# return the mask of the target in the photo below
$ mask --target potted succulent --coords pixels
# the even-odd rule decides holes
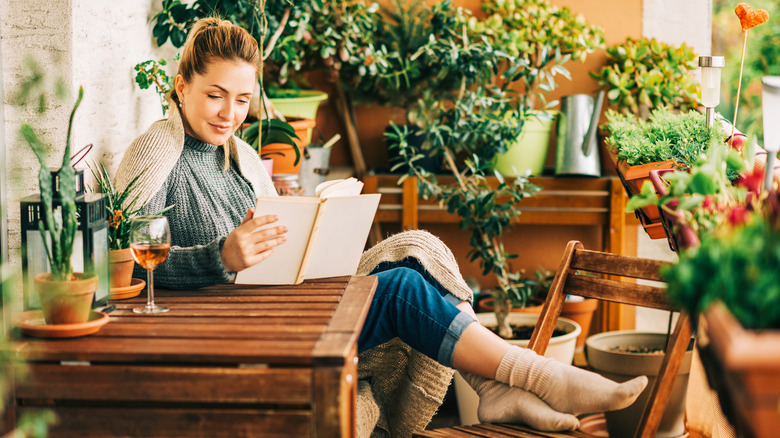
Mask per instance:
[[[611,46],[606,49],[607,57],[605,66],[598,72],[590,72],[591,77],[598,80],[601,88],[606,91],[609,105],[622,114],[632,114],[641,119],[647,119],[653,109],[664,107],[679,109],[683,111],[697,108],[699,104],[699,87],[691,72],[698,68],[695,55],[692,48],[684,43],[678,46],[670,45],[652,38],[643,38],[635,39],[630,37],[623,43]]]
[[[48,148],[41,143],[32,127],[24,123],[20,129],[22,136],[30,146],[40,163],[39,182],[42,207],[42,220],[40,224],[40,232],[44,243],[51,272],[37,274],[34,279],[35,288],[39,295],[45,319],[48,324],[82,323],[87,321],[89,317],[94,295],[98,285],[98,278],[95,272],[74,273],[71,262],[78,221],[75,203],[76,190],[75,185],[75,171],[70,162],[70,142],[73,119],[83,97],[83,88],[80,88],[69,119],[68,129],[61,167],[56,173],[58,183],[55,187],[53,175],[46,164],[45,152]]]

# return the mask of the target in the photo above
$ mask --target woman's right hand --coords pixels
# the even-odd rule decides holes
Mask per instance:
[[[241,224],[228,235],[223,245],[221,253],[223,263],[227,272],[237,272],[259,263],[271,255],[273,248],[286,241],[287,226],[264,227],[279,220],[276,215],[269,215],[254,217],[254,211],[250,208]]]

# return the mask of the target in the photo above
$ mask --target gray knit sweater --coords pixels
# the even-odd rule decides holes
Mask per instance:
[[[154,213],[168,206],[173,206],[168,215],[172,238],[171,250],[166,260],[154,272],[155,285],[168,288],[191,289],[232,281],[236,273],[226,271],[221,258],[221,249],[227,235],[240,224],[248,209],[254,206],[255,194],[250,184],[235,168],[233,163],[229,169],[224,169],[224,148],[205,143],[186,135],[182,153],[162,186],[144,207],[143,213]],[[145,279],[145,271],[137,264],[133,275]]]

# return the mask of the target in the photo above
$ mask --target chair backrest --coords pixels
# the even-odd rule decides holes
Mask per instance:
[[[579,241],[570,241],[567,246],[528,346],[541,355],[546,350],[567,295],[575,295],[620,303],[673,311],[679,310],[666,299],[664,284],[658,283],[650,285],[636,283],[636,279],[663,282],[659,270],[666,263],[661,261],[586,250]],[[670,395],[673,383],[691,339],[691,324],[687,315],[681,314],[669,342],[659,375],[654,385],[635,436],[643,438],[654,437],[658,428]]]

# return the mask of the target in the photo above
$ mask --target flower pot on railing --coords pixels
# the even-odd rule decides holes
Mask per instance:
[[[682,214],[676,211],[677,200],[673,200],[663,208],[659,209],[660,218],[672,251],[677,251],[699,245],[699,239],[692,227],[682,223]],[[650,171],[650,180],[656,192],[661,196],[665,196],[669,194],[668,186],[662,178],[662,175],[673,170],[669,169],[655,169]]]
[[[673,160],[664,161],[637,165],[629,165],[623,160],[619,160],[616,153],[613,149],[608,147],[607,150],[611,161],[615,167],[629,197],[639,194],[645,181],[650,181],[650,172],[654,170],[672,170],[676,167]],[[648,235],[652,239],[659,239],[667,237],[663,226],[659,209],[654,205],[649,205],[636,211],[637,216]]]

